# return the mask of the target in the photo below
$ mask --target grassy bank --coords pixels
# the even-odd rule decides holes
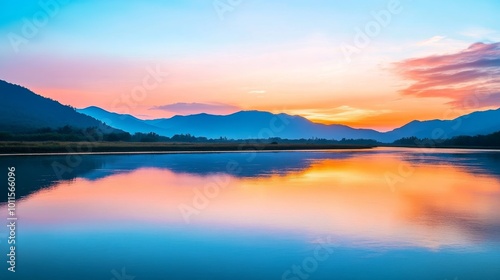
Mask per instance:
[[[406,145],[386,144],[381,144],[380,147],[384,147],[403,148],[407,148],[428,149],[463,149],[484,150],[498,150],[500,149],[500,145],[494,146],[489,146],[469,145],[471,146],[463,145],[432,145],[421,146],[413,145]]]
[[[242,151],[265,150],[305,150],[334,149],[364,149],[373,148],[373,146],[357,145],[321,144],[307,144],[285,143],[281,144],[255,143],[173,143],[157,142],[153,143],[131,142],[59,142],[51,141],[29,142],[0,141],[0,154],[46,153],[93,153],[97,152],[101,153],[106,152],[171,152],[194,151]]]

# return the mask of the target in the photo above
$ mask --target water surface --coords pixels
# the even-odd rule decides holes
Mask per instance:
[[[16,166],[18,182],[18,242],[17,273],[7,273],[5,261],[2,279],[177,279],[500,279],[500,151],[395,149],[379,148],[371,150],[241,153],[219,153],[5,157],[0,158],[1,167]],[[7,230],[2,226],[0,245],[5,260]],[[6,222],[6,195],[0,198],[0,212]]]

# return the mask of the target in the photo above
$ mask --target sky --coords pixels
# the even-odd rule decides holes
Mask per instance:
[[[498,17],[500,2],[495,0],[457,1],[378,0],[354,1],[301,0],[274,1],[256,0],[173,0],[167,1],[27,0],[23,1],[6,1],[0,13],[0,79],[24,86],[39,94],[77,108],[95,105],[113,112],[131,114],[139,118],[147,119],[199,113],[228,114],[242,110],[257,110],[301,115],[315,122],[329,124],[334,123],[386,131],[413,120],[450,119],[473,111],[500,108],[500,21]]]

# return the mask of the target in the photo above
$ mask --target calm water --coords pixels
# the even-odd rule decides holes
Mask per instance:
[[[7,182],[7,166],[16,166],[18,223],[16,274],[7,272],[7,226],[0,227],[0,243],[2,264],[1,279],[103,279],[107,280],[188,279],[493,279],[500,279],[500,151],[433,150],[393,149],[376,149],[367,151],[184,154],[0,157],[1,181]],[[1,222],[7,225],[7,198],[5,190],[0,199]]]

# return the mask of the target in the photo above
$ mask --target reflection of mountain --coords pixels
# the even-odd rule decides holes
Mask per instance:
[[[222,153],[216,154],[93,156],[83,161],[101,160],[100,167],[81,176],[88,179],[54,183],[52,188],[34,193],[19,203],[24,212],[23,220],[28,224],[61,225],[69,224],[89,228],[118,223],[143,225],[168,224],[190,233],[192,225],[205,227],[248,228],[271,232],[278,230],[288,234],[306,234],[316,236],[337,235],[341,241],[354,246],[361,244],[372,246],[414,246],[430,248],[441,248],[449,246],[468,246],[478,243],[496,241],[500,222],[498,218],[500,185],[498,177],[479,167],[476,172],[482,172],[482,176],[469,172],[465,166],[476,167],[485,158],[473,155],[463,157],[461,151],[452,151],[424,154],[421,162],[414,161],[414,172],[392,190],[384,176],[386,172],[400,169],[405,157],[415,160],[418,150],[378,149],[374,151],[357,151],[318,153],[289,152],[276,154],[270,153],[259,154],[252,162],[246,164],[247,154]],[[207,187],[228,178],[217,173],[226,171],[227,162],[240,162],[242,169],[241,178],[232,177],[226,185],[208,195]],[[210,199],[199,214],[187,214],[178,207],[201,205],[200,190]],[[280,158],[282,163],[269,161],[269,157]],[[187,218],[194,224],[185,224]],[[448,153],[456,157],[454,161]]]
[[[308,168],[312,161],[322,159],[345,158],[354,155],[350,152],[328,153],[319,153],[287,152],[273,153],[264,152],[260,153],[203,153],[181,154],[150,154],[128,155],[98,155],[64,156],[14,157],[0,157],[0,166],[16,166],[17,186],[16,193],[18,197],[24,197],[41,189],[49,187],[59,181],[71,180],[77,178],[83,178],[94,180],[120,173],[128,172],[142,168],[149,168],[168,169],[178,173],[188,173],[203,176],[216,173],[227,173],[237,177],[256,177],[274,174],[284,174]],[[0,198],[0,202],[4,202],[8,199],[4,196]],[[6,173],[2,177],[7,182]],[[232,167],[236,164],[238,169]],[[63,175],[59,177],[56,172]]]
[[[401,150],[395,151],[380,149],[376,149],[368,151],[301,152],[277,152],[241,153],[212,153],[111,155],[56,156],[22,157],[0,157],[0,166],[15,166],[17,177],[17,197],[23,197],[44,188],[49,187],[59,181],[71,180],[77,178],[85,178],[91,180],[95,180],[120,173],[130,172],[142,168],[168,169],[176,173],[185,173],[202,176],[219,173],[226,173],[236,177],[259,177],[277,174],[284,175],[305,170],[316,162],[329,159],[338,160],[359,156],[384,156],[388,154],[401,155],[401,158],[414,164],[438,165],[449,164],[459,167],[463,167],[464,171],[480,175],[500,176],[500,153],[475,151],[469,152],[462,152],[438,151],[432,154],[421,154],[412,150]],[[6,202],[6,196],[0,198],[0,202]],[[56,171],[63,175],[58,178]],[[2,178],[6,181],[6,172]]]
[[[437,151],[433,153],[420,154],[408,153],[400,158],[411,164],[415,169],[415,173],[409,176],[407,181],[402,182],[400,192],[404,193],[409,184],[415,184],[426,191],[422,191],[417,188],[405,194],[408,204],[405,210],[398,213],[406,219],[434,228],[438,225],[449,230],[459,230],[465,238],[477,243],[486,240],[496,242],[500,241],[500,220],[499,216],[491,213],[498,213],[499,204],[500,162],[500,152],[490,151],[461,151],[455,152]],[[416,174],[421,167],[431,167],[431,174]],[[451,185],[448,181],[454,181]]]
[[[423,149],[421,153],[404,153],[404,160],[416,165],[420,164],[435,165],[439,165],[452,164],[456,167],[462,168],[468,172],[480,175],[483,174],[496,176],[500,178],[500,152],[492,151],[476,151],[472,150],[459,152],[450,152],[446,150],[436,150],[432,153],[425,153]]]
[[[0,157],[0,166],[6,170],[5,167],[12,166],[16,168],[16,195],[18,199],[26,196],[41,189],[47,188],[59,181],[71,180],[78,177],[84,177],[91,172],[102,167],[103,160],[96,160],[91,158],[83,157],[83,159],[79,164],[72,167],[66,163],[67,156],[39,156],[31,157],[10,156],[6,157]],[[61,173],[58,177],[52,165],[57,164],[58,168],[64,165],[72,172]],[[2,172],[0,179],[7,183],[7,172]],[[0,202],[7,202],[7,196],[0,196]],[[69,164],[76,163],[75,158],[71,157]]]

